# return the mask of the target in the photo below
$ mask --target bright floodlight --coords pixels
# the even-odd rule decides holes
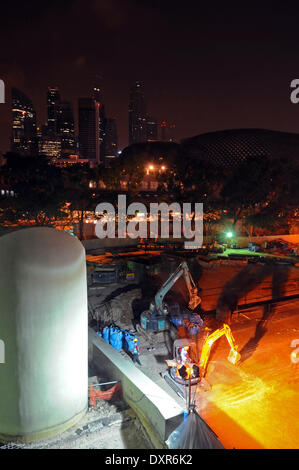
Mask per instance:
[[[226,234],[227,238],[232,238],[233,237],[233,233],[231,232],[227,232]]]

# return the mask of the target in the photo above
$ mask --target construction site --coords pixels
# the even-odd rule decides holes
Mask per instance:
[[[39,424],[28,433],[14,431],[9,421],[9,413],[2,412],[7,428],[0,429],[1,448],[116,449],[189,449],[197,448],[224,449],[296,449],[299,445],[298,409],[297,400],[299,385],[298,353],[299,335],[298,307],[299,301],[299,276],[297,251],[290,252],[227,248],[223,249],[181,250],[176,246],[153,244],[146,246],[136,242],[127,246],[86,246],[83,250],[88,313],[88,338],[84,344],[80,340],[81,354],[75,344],[71,378],[65,386],[71,394],[76,386],[76,367],[82,355],[88,354],[88,367],[82,375],[82,405],[69,411],[69,416],[57,417],[57,423]],[[76,322],[74,311],[63,327],[70,329],[69,319]],[[65,406],[60,392],[56,399]],[[43,374],[41,361],[38,374]],[[88,390],[88,404],[85,396]]]

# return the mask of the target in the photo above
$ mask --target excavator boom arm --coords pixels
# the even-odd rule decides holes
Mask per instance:
[[[230,346],[230,352],[228,356],[228,360],[234,364],[235,364],[239,361],[241,356],[238,352],[238,347],[235,343],[230,327],[228,325],[224,324],[222,328],[215,331],[208,336],[205,340],[202,350],[200,360],[200,367],[202,376],[204,377],[205,373],[212,346],[216,340],[225,335]]]
[[[162,308],[163,304],[163,299],[167,293],[182,275],[184,275],[185,281],[187,285],[190,300],[189,305],[192,310],[202,301],[198,295],[198,291],[189,270],[187,263],[184,260],[178,267],[164,283],[157,293],[155,297],[155,304],[156,308],[159,313],[163,314]]]

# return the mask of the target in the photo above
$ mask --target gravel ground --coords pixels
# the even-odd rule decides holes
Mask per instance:
[[[122,399],[114,399],[109,402],[101,399],[97,401],[97,408],[90,407],[84,417],[74,426],[68,430],[51,438],[28,444],[19,444],[12,442],[10,443],[0,444],[0,449],[106,449],[151,449],[152,445],[146,433],[139,420],[135,414]],[[102,383],[108,381],[94,375],[95,371],[90,369],[89,374],[90,376],[89,383]]]

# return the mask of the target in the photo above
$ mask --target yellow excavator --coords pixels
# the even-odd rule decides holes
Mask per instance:
[[[230,328],[227,324],[223,324],[223,327],[216,330],[205,337],[201,351],[200,356],[198,361],[198,345],[196,340],[190,340],[186,338],[175,340],[173,346],[173,359],[165,361],[170,369],[162,375],[167,382],[180,396],[185,397],[185,387],[191,385],[191,386],[202,382],[207,386],[205,379],[208,361],[210,356],[211,349],[216,340],[225,336],[230,346],[230,350],[227,358],[234,366],[238,363],[241,357]]]
[[[205,339],[201,353],[200,360],[200,366],[201,376],[204,377],[206,373],[207,365],[211,350],[212,346],[216,340],[218,340],[221,336],[225,335],[228,342],[230,346],[230,350],[227,358],[229,362],[231,362],[234,366],[238,363],[241,358],[240,354],[238,351],[238,347],[235,343],[235,341],[230,328],[227,324],[223,324],[222,328],[215,331],[208,336]]]

